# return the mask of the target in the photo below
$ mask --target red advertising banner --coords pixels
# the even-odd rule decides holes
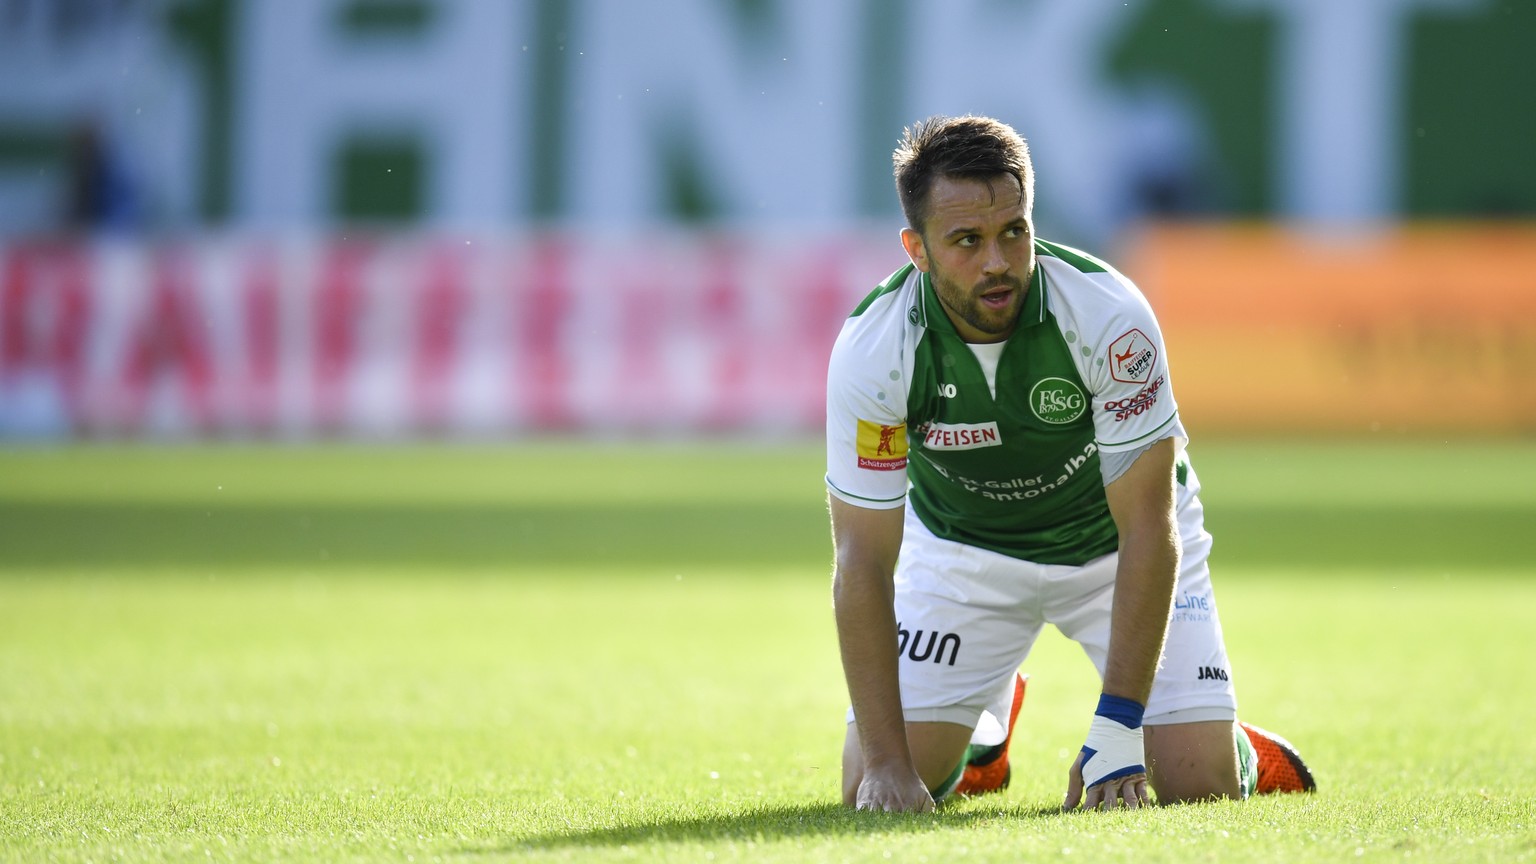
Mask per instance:
[[[825,364],[839,326],[858,300],[905,260],[894,236],[846,235],[818,239],[681,234],[600,240],[555,234],[510,242],[467,238],[357,238],[326,241],[206,240],[145,245],[32,242],[0,248],[0,433],[13,435],[298,437],[319,436],[491,435],[577,431],[638,433],[719,432],[762,434],[820,432],[824,414]]]

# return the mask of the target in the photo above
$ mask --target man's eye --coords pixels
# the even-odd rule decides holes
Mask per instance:
[[[977,238],[973,235],[962,236],[957,242],[957,245],[964,247],[970,247],[976,245]]]

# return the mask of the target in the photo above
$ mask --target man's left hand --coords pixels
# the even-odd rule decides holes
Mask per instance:
[[[1147,776],[1145,771],[1107,780],[1087,788],[1085,796],[1082,770],[1085,754],[1080,752],[1069,773],[1068,790],[1062,807],[1068,810],[1076,808],[1080,802],[1084,810],[1115,809],[1121,807],[1133,809],[1150,805],[1151,801],[1148,793]]]
[[[1071,810],[1081,801],[1086,809],[1138,808],[1149,804],[1142,721],[1144,706],[1133,700],[1104,694],[1095,713],[1084,745],[1069,773],[1068,792],[1062,808]]]

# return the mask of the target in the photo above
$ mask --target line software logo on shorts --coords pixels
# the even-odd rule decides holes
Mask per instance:
[[[904,425],[884,425],[858,418],[856,438],[857,465],[861,468],[873,470],[898,470],[906,467],[908,452],[907,432]]]
[[[1029,401],[1030,409],[1037,418],[1046,423],[1058,425],[1072,422],[1082,416],[1088,404],[1082,390],[1074,382],[1058,377],[1048,377],[1036,383],[1030,392]]]

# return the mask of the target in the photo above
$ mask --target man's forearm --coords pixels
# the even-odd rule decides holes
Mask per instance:
[[[896,624],[893,609],[891,580],[889,575],[865,571],[848,573],[839,570],[834,582],[834,607],[843,668],[865,758],[866,765],[893,762],[911,764],[899,689]]]
[[[1104,681],[1104,692],[1146,705],[1161,655],[1177,580],[1180,552],[1177,537],[1171,532],[1149,531],[1122,538],[1112,612],[1111,637]]]

